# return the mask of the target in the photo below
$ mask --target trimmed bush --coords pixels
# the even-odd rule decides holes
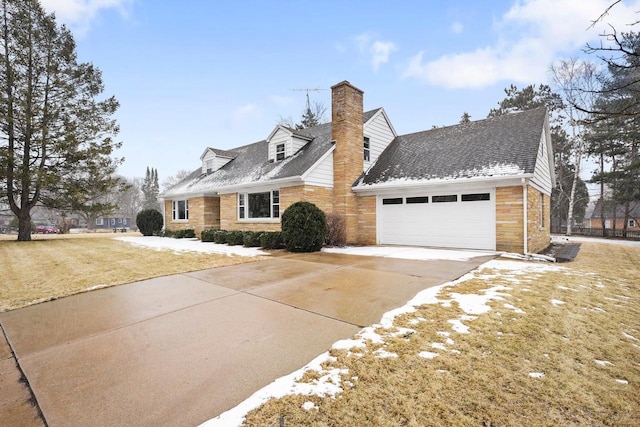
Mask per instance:
[[[287,250],[291,252],[310,252],[319,251],[324,244],[327,231],[325,213],[312,203],[306,202],[296,202],[287,208],[283,214],[281,220],[283,238]]]
[[[227,242],[227,236],[228,232],[224,230],[217,230],[216,232],[215,230],[213,237],[213,241],[217,244],[226,244]]]
[[[260,237],[260,246],[265,249],[280,249],[284,248],[284,242],[282,237],[282,233],[278,231],[274,232],[263,232]]]
[[[243,245],[244,235],[242,231],[229,231],[226,238],[228,246],[229,245]]]
[[[138,227],[141,233],[145,236],[150,236],[157,232],[161,230],[163,226],[163,218],[162,214],[158,211],[154,209],[148,209],[140,211],[137,215],[136,222]]]
[[[336,213],[327,213],[326,216],[327,233],[325,242],[327,246],[334,246],[341,247],[345,246],[346,242],[346,221],[344,215]]]
[[[201,233],[201,241],[204,242],[214,242],[214,235],[217,230],[203,230]]]
[[[246,247],[260,247],[261,243],[260,238],[262,234],[262,232],[245,231],[244,233],[243,240],[243,246]]]
[[[171,230],[159,230],[153,232],[153,236],[162,237],[166,237],[171,238],[175,237],[175,232]]]
[[[176,230],[174,233],[173,237],[178,239],[185,238],[196,238],[194,229],[182,229],[180,230]]]

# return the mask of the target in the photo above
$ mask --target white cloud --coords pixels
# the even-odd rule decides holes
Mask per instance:
[[[460,34],[462,33],[464,28],[462,23],[458,22],[460,21],[456,21],[452,24],[451,29],[455,34]]]
[[[391,53],[397,50],[393,42],[389,42],[375,41],[372,45],[370,49],[372,56],[372,65],[374,70],[377,70],[381,64],[389,62],[388,61]]]
[[[375,34],[368,32],[357,35],[352,39],[357,49],[362,56],[370,57],[371,64],[374,71],[377,71],[381,65],[388,62],[391,54],[392,53],[398,50],[394,42],[378,40],[375,35]]]
[[[449,88],[479,88],[495,84],[501,81],[524,83],[528,84],[547,80],[548,69],[552,62],[560,57],[578,54],[580,49],[589,41],[600,40],[598,36],[609,23],[620,29],[629,30],[628,24],[636,19],[636,13],[640,8],[640,1],[626,2],[620,3],[613,7],[608,16],[594,28],[589,29],[590,24],[601,15],[610,4],[610,0],[522,0],[515,3],[493,27],[497,37],[491,45],[479,47],[473,51],[448,54],[433,60],[425,60],[423,51],[410,58],[404,69],[403,77],[421,80],[433,85],[443,86]]]
[[[48,13],[55,13],[58,21],[66,24],[73,29],[76,33],[81,35],[87,32],[90,28],[92,22],[100,11],[106,9],[116,9],[122,16],[128,16],[128,9],[134,0],[41,0],[41,4]]]

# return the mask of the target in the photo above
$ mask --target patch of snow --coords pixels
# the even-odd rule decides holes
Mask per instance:
[[[465,334],[469,333],[469,327],[463,324],[460,320],[456,319],[451,319],[447,321],[452,325],[452,329],[457,332]]]
[[[108,286],[105,284],[99,284],[85,289],[85,291],[91,291],[103,288]]]
[[[500,259],[494,259],[482,265],[481,271],[487,269],[502,270],[509,271],[515,274],[522,275],[535,272],[540,273],[564,271],[567,268],[553,264],[546,264],[530,262],[513,261]]]
[[[635,337],[631,335],[626,333],[627,332],[622,332],[623,336],[625,336],[627,338],[632,339],[637,341],[639,340]]]
[[[594,359],[594,362],[599,365],[602,366],[613,366],[613,364],[611,362],[603,360]]]
[[[442,374],[449,373],[449,371],[441,369],[437,369],[436,372]]]
[[[513,311],[516,313],[521,314],[526,314],[525,311],[522,310],[510,304],[506,303],[505,302],[504,307]]]
[[[438,356],[438,353],[431,352],[427,351],[423,351],[418,354],[419,357],[427,359],[433,359]]]
[[[202,242],[196,239],[177,239],[165,237],[149,236],[141,237],[137,236],[131,237],[118,237],[114,239],[136,246],[144,247],[159,250],[172,250],[177,253],[200,252],[198,253],[218,254],[230,256],[243,256],[247,257],[264,256],[269,255],[269,253],[262,251],[257,248],[247,248],[239,245],[235,246],[231,246],[209,242]]]
[[[506,289],[506,287],[498,286],[482,291],[485,295],[471,294],[465,294],[451,293],[450,295],[453,301],[456,301],[464,312],[470,314],[482,314],[491,310],[487,303],[492,300],[500,300],[504,299],[503,296],[507,296],[509,295],[498,291]]]
[[[450,345],[454,345],[455,343],[455,341],[454,340],[450,338],[446,338],[445,340],[445,344]]]
[[[620,384],[624,384],[624,385],[628,384],[628,381],[626,380],[620,379],[616,379],[615,381]]]
[[[303,409],[309,411],[313,409],[317,409],[314,403],[309,401],[305,402],[304,402],[302,406]]]
[[[542,378],[546,375],[544,373],[536,372],[530,372],[529,375],[532,378],[537,378],[535,379]]]
[[[398,356],[396,353],[390,352],[387,351],[382,349],[379,349],[373,352],[374,355],[379,358],[398,358]]]
[[[421,260],[444,260],[467,261],[475,257],[488,256],[493,256],[497,254],[496,252],[482,251],[466,251],[451,249],[435,249],[418,247],[386,246],[368,246],[358,247],[349,246],[342,248],[323,248],[322,252],[353,255],[383,257],[398,259]]]
[[[422,317],[418,317],[418,318],[411,319],[408,324],[415,325],[422,322],[426,321],[426,319]]]
[[[446,344],[440,343],[432,343],[431,346],[433,348],[441,350],[446,351],[447,349],[445,345]]]
[[[549,354],[545,354],[547,353],[543,354],[544,357],[548,359],[550,357]]]
[[[579,290],[573,288],[562,286],[557,286],[558,289],[567,290],[577,292],[579,292]]]
[[[549,301],[551,302],[553,306],[557,306],[562,305],[567,303],[561,300],[553,299]]]
[[[451,336],[450,335],[450,332],[442,331],[437,331],[436,334],[440,336],[447,337]]]

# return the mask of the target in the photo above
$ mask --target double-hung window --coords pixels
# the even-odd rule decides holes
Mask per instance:
[[[370,141],[369,137],[364,137],[364,152],[363,150],[364,156],[364,161],[370,161]]]
[[[277,144],[276,147],[276,161],[279,161],[284,160],[285,156],[285,144],[283,143],[281,144]]]
[[[238,193],[238,219],[275,219],[280,217],[280,199],[279,190],[272,190],[274,191],[251,193]]]
[[[188,200],[173,200],[172,205],[173,203],[172,210],[172,220],[189,220],[188,204]]]

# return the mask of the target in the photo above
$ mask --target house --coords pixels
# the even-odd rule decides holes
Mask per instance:
[[[95,219],[94,227],[96,230],[105,229],[129,229],[132,225],[132,218],[127,216],[119,215],[104,217],[99,217]]]
[[[548,246],[550,238],[550,194],[555,182],[552,151],[546,109],[539,109],[405,135],[398,135],[383,108],[363,112],[363,91],[344,81],[332,87],[331,122],[302,130],[295,130],[279,125],[262,141],[229,150],[206,148],[201,157],[201,166],[185,179],[162,194],[166,229],[174,230],[184,228],[238,230],[280,230],[280,214],[295,201],[310,201],[326,212],[336,212],[346,217],[347,241],[353,244],[393,244],[498,250],[524,253],[540,251]]]
[[[621,230],[625,228],[625,216],[626,207],[623,205],[617,205],[614,211],[613,203],[605,201],[604,214],[602,212],[602,201],[600,198],[596,203],[589,220],[590,224],[589,223],[590,228],[602,228],[603,223],[602,218],[604,217],[604,224],[606,229],[612,229]],[[640,201],[631,202],[629,208],[629,214],[626,220],[627,230],[640,231],[640,224],[637,222],[640,221]]]

